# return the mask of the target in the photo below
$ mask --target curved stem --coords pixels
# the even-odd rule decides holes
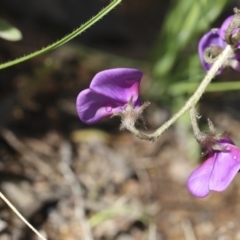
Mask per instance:
[[[193,94],[185,104],[172,118],[167,121],[153,133],[151,134],[146,134],[142,133],[137,129],[130,129],[128,128],[131,132],[141,139],[150,141],[154,141],[167,129],[174,123],[187,111],[192,107],[195,106],[205,91],[207,87],[216,74],[220,68],[232,53],[233,52],[232,48],[229,44],[218,57],[217,59],[212,66],[196,90]]]
[[[195,107],[196,106],[192,106],[189,111],[190,115],[191,122],[193,130],[194,135],[197,140],[200,140],[197,138],[201,135],[201,131],[198,125],[197,119],[201,117],[197,114]]]
[[[0,69],[3,69],[17,64],[30,59],[39,55],[45,53],[58,47],[66,43],[80,34],[84,31],[86,30],[98,21],[108,13],[122,1],[123,0],[113,0],[110,4],[101,11],[91,19],[87,22],[82,25],[78,28],[68,35],[64,37],[58,41],[42,49],[35,52],[19,58],[5,63],[0,64]]]
[[[149,136],[151,137],[155,140],[156,139],[169,127],[181,116],[188,110],[197,103],[205,91],[206,88],[218,71],[219,69],[224,63],[227,59],[232,53],[232,49],[230,45],[229,44],[219,56],[210,69],[202,81],[199,86],[193,94],[185,104],[176,114],[153,133]]]
[[[156,140],[150,135],[143,133],[139,130],[133,126],[125,128],[130,131],[132,133],[137,137],[143,140],[152,141]]]

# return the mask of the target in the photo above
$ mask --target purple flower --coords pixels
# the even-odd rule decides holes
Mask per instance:
[[[128,102],[132,99],[132,103],[134,108],[140,106],[139,93],[139,87],[142,76],[142,72],[136,69],[126,68],[117,68],[103,71],[96,74],[91,83],[89,88],[80,92],[77,98],[76,103],[77,110],[79,117],[84,123],[88,124],[92,124],[97,122],[103,118],[114,114],[122,111]]]
[[[198,47],[198,51],[201,63],[204,69],[207,71],[210,69],[215,59],[221,52],[226,46],[227,44],[225,40],[225,35],[229,25],[233,19],[234,16],[230,16],[225,20],[220,28],[216,28],[211,30],[202,37],[199,42]],[[224,66],[220,69],[219,68],[218,75],[222,72],[224,68],[229,66],[233,68],[234,70],[239,71],[240,71],[240,55],[239,53],[235,53],[225,62]],[[236,34],[239,29],[234,29],[233,31],[233,35]],[[240,43],[235,47],[238,49],[240,48]],[[212,62],[211,60],[212,57]]]
[[[220,192],[226,189],[236,175],[240,169],[240,148],[236,147],[232,141],[232,140],[228,138],[224,138],[219,142],[220,146],[224,147],[224,150],[218,151],[213,150],[208,156],[208,157],[202,165],[192,172],[187,182],[187,186],[190,192],[195,196],[201,198],[205,197],[209,194],[210,190]]]
[[[226,43],[219,35],[219,29],[212,29],[201,38],[199,42],[198,49],[199,56],[203,67],[205,70],[209,70],[210,69],[212,64],[207,62],[205,59],[204,55],[207,49],[208,49],[211,47],[215,47],[219,48],[219,50],[223,49],[227,44]],[[219,74],[221,71],[220,69]]]

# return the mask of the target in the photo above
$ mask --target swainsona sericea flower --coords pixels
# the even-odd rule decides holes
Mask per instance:
[[[207,196],[211,190],[215,191],[220,192],[226,189],[237,174],[240,169],[240,148],[236,147],[231,139],[227,138],[223,138],[219,143],[223,150],[219,151],[212,150],[208,155],[208,156],[204,163],[194,170],[188,179],[187,184],[188,189],[193,195],[197,197],[202,198]]]
[[[139,89],[140,83],[143,73],[137,69],[127,68],[116,68],[102,71],[96,74],[91,83],[89,88],[80,92],[77,98],[76,102],[76,106],[79,117],[84,123],[88,124],[92,124],[97,122],[106,116],[110,116],[117,113],[122,111],[126,105],[131,100],[134,108],[140,106],[139,93]]]
[[[198,51],[200,60],[203,67],[207,72],[209,70],[219,54],[220,54],[227,45],[225,38],[225,35],[229,25],[231,22],[234,16],[230,16],[225,20],[220,28],[216,28],[212,29],[204,35],[203,36],[200,40],[198,46]],[[224,65],[218,72],[219,75],[222,72],[225,67],[231,67],[235,70],[240,71],[240,54],[235,51],[235,53],[226,61]],[[236,44],[236,50],[240,48],[240,44]],[[231,33],[234,35],[238,29],[233,29],[235,30]]]

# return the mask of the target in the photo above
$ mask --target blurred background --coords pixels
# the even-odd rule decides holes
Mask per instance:
[[[239,175],[224,193],[212,193],[204,199],[196,199],[187,190],[185,184],[190,173],[202,161],[201,152],[192,133],[188,115],[186,114],[154,143],[141,141],[127,132],[119,130],[119,118],[108,118],[93,126],[87,126],[80,121],[75,110],[75,100],[79,92],[88,87],[93,76],[100,70],[119,67],[139,68],[145,73],[141,85],[141,97],[143,101],[150,101],[151,105],[145,112],[147,131],[152,132],[180,108],[197,87],[205,73],[200,64],[197,52],[197,47],[200,37],[212,28],[220,27],[225,18],[233,14],[233,7],[240,7],[240,0],[172,0],[168,1],[148,0],[123,0],[119,6],[92,27],[69,43],[36,58],[0,71],[0,189],[9,198],[25,217],[49,239],[118,240],[162,240],[240,239],[239,220],[239,209],[240,182]],[[40,1],[24,0],[0,0],[0,63],[2,63],[33,52],[58,40],[89,19],[110,2],[106,0],[44,0]],[[198,110],[202,117],[200,121],[202,129],[207,129],[206,120],[210,118],[219,132],[226,132],[240,147],[240,92],[239,74],[228,68],[224,73],[216,77],[199,103]],[[0,201],[0,240],[37,239],[35,235],[20,221],[4,203]],[[20,41],[12,41],[12,35],[6,36],[1,35],[4,24],[11,24],[22,37]]]

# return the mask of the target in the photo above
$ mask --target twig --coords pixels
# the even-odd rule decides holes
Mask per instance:
[[[152,222],[149,226],[149,229],[148,240],[157,240],[157,229],[156,224],[152,224]]]
[[[82,238],[84,240],[93,240],[93,239],[89,223],[88,222],[85,217],[84,206],[84,202],[80,185],[75,175],[71,169],[70,166],[72,158],[72,154],[71,147],[70,143],[66,141],[62,143],[60,151],[61,159],[61,163],[60,161],[59,167],[63,175],[71,189],[72,193],[74,197],[74,211],[76,219],[79,224],[81,228],[81,232]]]
[[[181,224],[181,226],[183,230],[184,235],[186,240],[196,240],[196,237],[193,230],[191,222],[187,219],[185,219]]]
[[[1,198],[13,211],[28,227],[36,234],[37,234],[38,237],[43,240],[47,240],[44,236],[39,233],[41,232],[39,232],[24,218],[21,214],[13,205],[4,195],[4,194],[0,192],[0,196]]]

